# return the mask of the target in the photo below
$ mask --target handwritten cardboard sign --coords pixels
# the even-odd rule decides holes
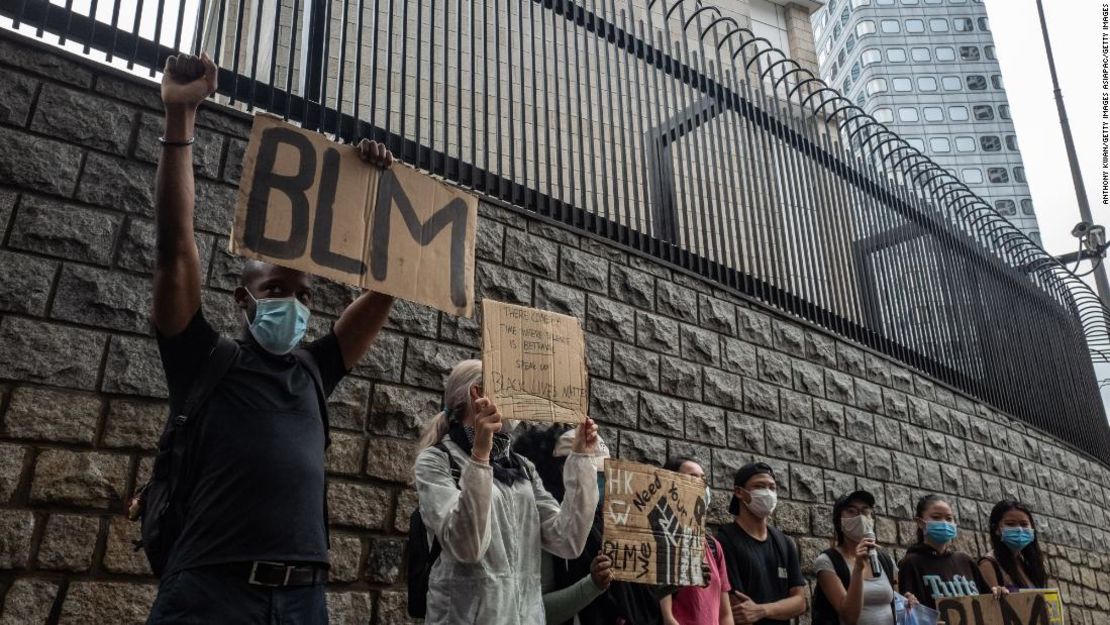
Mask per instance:
[[[585,345],[584,333],[577,318],[545,311],[483,299],[482,304],[483,347],[482,351],[484,391],[494,399],[504,418],[534,421],[580,423],[585,420],[587,412]]]
[[[473,303],[474,244],[477,216],[477,199],[400,163],[385,171],[360,161],[355,148],[332,143],[322,135],[287,124],[273,116],[256,115],[244,160],[230,252],[422,303],[455,315],[471,316]]]
[[[938,599],[936,603],[939,614],[939,620],[949,625],[1064,625],[1062,602],[1058,591],[1053,589],[1045,590],[1024,591],[1010,594],[997,599],[990,595],[963,596]]]
[[[700,479],[642,464],[608,458],[605,462],[605,477],[603,551],[613,562],[614,579],[654,585],[699,586],[703,584],[702,564],[705,556],[706,483]]]

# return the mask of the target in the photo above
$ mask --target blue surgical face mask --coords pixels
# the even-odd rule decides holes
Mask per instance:
[[[248,295],[255,301],[256,307],[254,318],[248,327],[251,334],[263,349],[277,355],[287,354],[297,346],[305,335],[310,314],[309,309],[294,297],[284,298],[270,298],[256,299],[248,290]]]
[[[1001,539],[1004,544],[1014,551],[1021,551],[1035,540],[1035,532],[1033,528],[1013,527],[1008,527],[1001,530]]]
[[[943,521],[931,520],[926,522],[925,536],[935,543],[942,545],[949,543],[956,538],[958,531],[956,524],[948,521]]]

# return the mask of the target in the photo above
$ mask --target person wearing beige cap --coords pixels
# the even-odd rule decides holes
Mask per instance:
[[[510,450],[511,440],[503,430],[505,424],[494,402],[483,393],[481,360],[467,360],[457,364],[446,379],[442,411],[429,422],[420,440],[414,471],[420,516],[428,530],[428,540],[438,542],[440,553],[429,571],[425,623],[429,625],[503,625],[545,622],[541,589],[541,551],[567,558],[578,557],[586,543],[598,498],[594,456],[599,455],[597,427],[590,418],[578,427],[563,472],[565,491],[561,504],[546,490],[531,461]]]

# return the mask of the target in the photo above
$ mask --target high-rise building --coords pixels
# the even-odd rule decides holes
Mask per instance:
[[[955,176],[1040,244],[1039,230],[983,0],[833,0],[811,16],[821,75],[829,84]]]

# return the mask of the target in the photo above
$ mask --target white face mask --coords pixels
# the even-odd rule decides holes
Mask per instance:
[[[756,516],[760,518],[766,518],[773,513],[777,505],[777,492],[769,489],[757,489],[749,491],[750,498],[750,502],[746,504],[750,511]]]
[[[709,486],[707,484],[705,492],[705,502],[706,508],[708,508],[710,504],[711,500],[711,490]]]
[[[865,537],[874,536],[874,522],[871,517],[863,515],[859,515],[854,517],[841,517],[841,528],[845,537],[849,540],[855,542],[859,542]]]

